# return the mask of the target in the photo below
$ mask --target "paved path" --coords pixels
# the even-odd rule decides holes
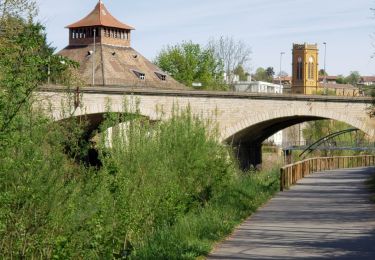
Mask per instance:
[[[323,173],[316,173],[302,180],[287,192],[280,193],[238,228],[228,240],[219,245],[207,259],[370,259],[375,260],[375,205],[369,201],[369,194],[363,182],[375,171],[371,168],[358,168],[356,169],[331,171]]]

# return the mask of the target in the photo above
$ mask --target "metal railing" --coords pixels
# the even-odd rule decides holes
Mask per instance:
[[[347,156],[325,157],[311,158],[298,162],[291,164],[285,166],[280,169],[280,191],[284,191],[284,190],[297,183],[297,181],[315,172],[347,168],[362,167],[375,166],[375,155],[362,155],[358,156]]]

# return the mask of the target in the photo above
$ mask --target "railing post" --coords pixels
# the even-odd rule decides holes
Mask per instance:
[[[285,183],[284,184],[285,178],[285,170],[286,169],[282,168],[280,170],[280,191],[284,191],[284,187]]]

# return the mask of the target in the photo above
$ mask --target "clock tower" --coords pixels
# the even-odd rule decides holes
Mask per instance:
[[[299,94],[316,94],[319,90],[319,85],[318,80],[319,76],[318,65],[318,48],[317,44],[306,44],[293,44],[293,48],[292,83],[292,93]]]

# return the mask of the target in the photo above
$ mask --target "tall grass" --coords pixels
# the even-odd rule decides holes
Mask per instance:
[[[208,254],[214,244],[227,236],[234,227],[266,201],[278,188],[277,170],[267,173],[242,173],[238,169],[229,149],[218,142],[215,127],[191,115],[190,111],[175,111],[171,119],[161,123],[153,123],[138,115],[125,113],[119,116],[109,113],[103,128],[125,121],[125,126],[113,129],[111,145],[104,137],[98,145],[102,168],[98,169],[79,165],[64,152],[74,158],[79,155],[79,137],[83,128],[74,123],[51,126],[48,120],[42,116],[29,125],[30,117],[25,116],[20,130],[8,139],[13,142],[0,148],[0,252],[1,258],[32,259],[192,259]],[[67,143],[75,149],[66,150]]]
[[[101,172],[106,178],[112,207],[111,209],[112,241],[118,241],[112,244],[117,255],[131,255],[131,258],[152,259],[179,259],[184,258],[191,259],[209,252],[215,242],[225,237],[242,220],[268,199],[277,189],[277,171],[267,174],[244,174],[239,172],[229,150],[217,141],[215,128],[195,117],[188,111],[175,111],[173,117],[168,121],[157,124],[151,124],[143,119],[128,121],[125,127],[113,131],[111,148],[107,149],[102,144],[102,156],[103,168]],[[126,121],[126,115],[120,121]]]

